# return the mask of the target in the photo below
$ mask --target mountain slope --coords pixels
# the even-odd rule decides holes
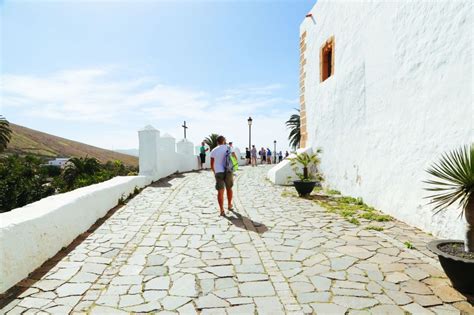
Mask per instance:
[[[87,156],[96,158],[103,163],[110,160],[121,160],[125,165],[138,166],[138,158],[133,156],[112,151],[92,146],[52,135],[10,123],[10,126],[13,132],[11,140],[7,148],[6,152],[24,154],[28,153],[51,158],[60,157],[82,157]]]

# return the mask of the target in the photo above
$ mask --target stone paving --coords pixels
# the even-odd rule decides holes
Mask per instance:
[[[89,314],[156,313],[163,314],[330,314],[451,314],[474,313],[474,309],[451,286],[432,255],[426,251],[406,248],[402,243],[407,240],[421,250],[431,237],[398,221],[388,223],[384,231],[365,230],[363,226],[355,226],[309,200],[284,196],[282,187],[277,187],[265,180],[266,166],[245,168],[237,173],[235,189],[235,212],[229,212],[226,218],[218,217],[211,172],[187,173],[151,185],[92,229],[14,288],[14,296],[1,301],[1,313],[12,314],[28,313],[55,314],[79,313]]]

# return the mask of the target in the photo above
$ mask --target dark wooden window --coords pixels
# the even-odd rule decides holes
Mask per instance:
[[[320,57],[320,82],[324,81],[334,74],[334,57],[335,53],[334,48],[334,37],[332,37],[326,41],[321,48]]]

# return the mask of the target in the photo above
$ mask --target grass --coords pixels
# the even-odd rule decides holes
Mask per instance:
[[[404,244],[408,249],[415,249],[415,246],[411,243],[409,241],[405,241]]]
[[[368,230],[383,231],[384,229],[383,227],[370,225],[368,226],[364,229]]]
[[[339,191],[331,189],[329,190],[323,190],[319,187],[313,192],[314,193],[306,198],[314,201],[321,205],[329,212],[338,214],[351,223],[357,225],[361,224],[360,219],[364,219],[373,222],[387,222],[393,220],[391,216],[380,213],[378,210],[364,203],[363,198],[356,198],[348,196],[341,196]],[[297,196],[296,192],[285,190],[280,195],[284,197]],[[384,228],[376,226],[370,225],[365,229],[372,230],[382,231]]]

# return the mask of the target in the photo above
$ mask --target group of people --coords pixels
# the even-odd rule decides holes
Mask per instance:
[[[274,161],[272,161],[272,152],[269,148],[265,149],[263,146],[258,152],[258,155],[260,159],[260,164],[271,164],[276,161],[281,162],[283,159],[283,155],[282,151],[277,152],[273,152],[276,156],[274,157]],[[257,150],[253,144],[252,147],[249,151],[249,148],[246,148],[246,156],[247,164],[249,165],[256,166],[257,164]],[[285,158],[289,156],[289,152],[287,151],[286,150],[285,157]]]

